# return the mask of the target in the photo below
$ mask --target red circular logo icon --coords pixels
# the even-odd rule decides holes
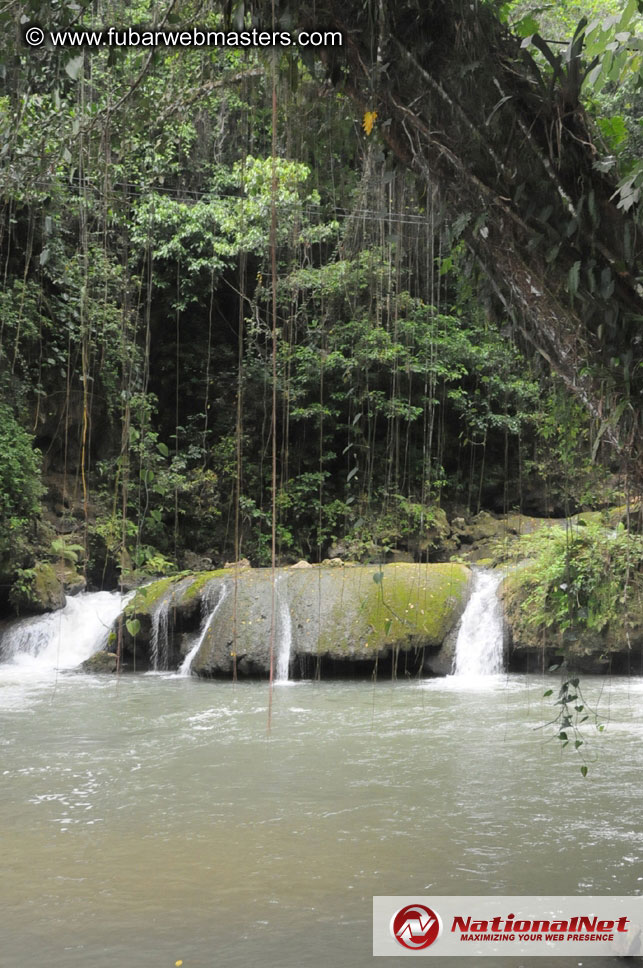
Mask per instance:
[[[415,950],[426,948],[436,941],[442,930],[442,923],[439,915],[429,907],[419,903],[405,906],[393,916],[390,927],[392,935],[399,944],[408,949]]]

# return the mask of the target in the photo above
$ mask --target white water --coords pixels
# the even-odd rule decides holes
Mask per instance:
[[[503,626],[502,613],[496,592],[503,577],[501,572],[475,571],[473,589],[462,617],[455,648],[454,676],[478,677],[496,674],[502,671],[503,657]]]
[[[96,592],[67,597],[64,609],[39,617],[24,619],[15,622],[5,631],[0,640],[0,657],[9,666],[41,672],[75,668],[105,646],[110,629],[131,596],[123,596],[117,592]]]
[[[283,576],[278,579],[276,588],[279,605],[279,626],[280,632],[278,646],[276,670],[276,682],[287,682],[289,677],[289,670],[292,641],[292,623],[290,611],[286,596],[281,591],[279,586]]]
[[[169,643],[168,633],[169,629],[169,612],[170,602],[169,598],[161,601],[155,608],[152,614],[151,649],[151,667],[153,671],[166,670],[168,665]]]
[[[209,586],[205,589],[201,600],[202,618],[201,628],[194,645],[187,654],[178,670],[180,676],[190,676],[192,663],[199,651],[211,626],[215,616],[226,597],[228,589],[226,584],[221,584],[218,588]],[[215,594],[219,596],[213,605]]]

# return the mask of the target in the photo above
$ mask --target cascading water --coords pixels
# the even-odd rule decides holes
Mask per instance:
[[[0,656],[4,662],[23,667],[29,667],[38,672],[75,668],[106,645],[110,629],[131,597],[117,592],[81,593],[67,599],[63,609],[39,617],[18,620],[5,631],[0,641]]]
[[[276,667],[276,682],[288,682],[292,637],[292,621],[288,602],[280,587],[283,577],[282,575],[277,581],[276,592],[279,605],[279,636]]]
[[[152,613],[152,623],[150,655],[152,671],[166,670],[168,666],[169,650],[169,617],[170,599],[165,599],[159,603]]]
[[[199,651],[211,627],[214,618],[226,597],[229,589],[225,583],[219,586],[208,586],[204,591],[201,601],[201,628],[194,645],[187,654],[179,669],[179,675],[184,676],[190,676],[192,662]]]
[[[496,674],[502,671],[503,657],[503,622],[501,610],[496,591],[504,575],[500,572],[480,570],[475,572],[473,589],[463,614],[457,638],[455,650],[454,675],[474,677]]]

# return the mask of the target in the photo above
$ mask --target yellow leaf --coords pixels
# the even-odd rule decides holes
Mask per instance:
[[[378,115],[376,111],[368,111],[364,113],[363,123],[363,127],[366,134],[369,135],[371,134],[375,121]]]

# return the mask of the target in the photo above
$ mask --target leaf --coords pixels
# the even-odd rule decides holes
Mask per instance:
[[[363,118],[362,126],[367,136],[370,136],[376,119],[378,115],[376,111],[366,111]]]
[[[382,571],[379,571],[372,575],[374,583],[380,585],[381,584],[384,576]]]
[[[580,767],[581,776],[585,777],[587,776],[588,768],[585,764]]]
[[[526,38],[531,38],[531,36],[539,31],[539,23],[529,14],[513,25],[512,30],[517,37]]]
[[[347,483],[351,481],[354,476],[358,473],[358,466],[354,466],[349,472],[346,479]]]
[[[627,141],[628,135],[628,130],[624,119],[621,115],[616,115],[608,118],[598,118],[596,122],[602,134],[610,149],[614,150]],[[595,168],[597,163],[593,163]]]
[[[84,54],[81,54],[76,57],[69,60],[65,65],[65,71],[72,80],[77,80],[84,63]]]
[[[548,689],[543,695],[544,698],[551,696],[553,694],[553,690],[552,689]]]
[[[169,450],[166,444],[159,442],[157,445],[157,449],[162,456],[167,458],[169,455]]]
[[[507,101],[511,99],[512,95],[505,95],[498,101],[487,118],[485,122],[485,126],[488,126],[491,120],[498,109]]]
[[[568,272],[568,290],[572,298],[578,291],[580,276],[581,261],[576,261]]]
[[[127,630],[132,637],[136,636],[140,630],[140,621],[137,619],[130,619],[126,621],[126,626]]]

